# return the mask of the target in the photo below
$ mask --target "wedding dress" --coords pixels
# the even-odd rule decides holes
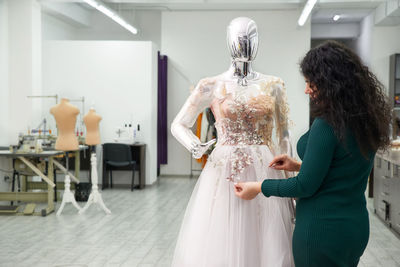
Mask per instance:
[[[275,179],[285,178],[285,173],[268,167],[269,162],[279,153],[290,151],[291,147],[284,135],[288,125],[288,109],[283,81],[276,77],[258,74],[258,78],[243,86],[225,79],[223,75],[201,80],[189,97],[182,109],[172,124],[172,133],[188,149],[195,138],[190,130],[198,116],[206,107],[210,107],[215,117],[218,140],[197,182],[186,210],[176,246],[172,264],[175,267],[287,267],[294,266],[291,249],[293,208],[290,198],[266,197],[261,194],[251,201],[243,200],[235,196],[233,183],[239,181],[261,181],[266,178]],[[186,133],[183,129],[189,129]]]

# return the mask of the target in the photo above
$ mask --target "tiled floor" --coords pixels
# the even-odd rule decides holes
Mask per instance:
[[[181,178],[162,178],[158,184],[140,191],[135,191],[116,189],[103,191],[103,198],[113,214],[109,216],[105,215],[94,206],[89,209],[87,214],[79,216],[71,205],[64,209],[62,216],[58,217],[53,214],[47,217],[23,216],[0,216],[0,266],[41,266],[69,266],[169,266],[171,261],[175,242],[186,205],[196,180]],[[371,214],[371,234],[369,244],[359,266],[378,267],[400,266],[400,239],[388,230],[378,219],[375,215]]]

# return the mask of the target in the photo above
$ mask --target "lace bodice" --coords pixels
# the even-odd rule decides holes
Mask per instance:
[[[276,127],[278,142],[281,142],[287,134],[288,126],[288,108],[284,84],[282,80],[276,77],[269,76],[265,76],[260,79],[251,83],[247,86],[241,86],[231,82],[226,82],[217,78],[219,77],[204,79],[200,81],[175,119],[172,127],[179,125],[189,128],[192,127],[198,114],[205,108],[210,106],[215,117],[218,136],[218,145],[271,145],[272,134],[274,126]],[[190,147],[193,143],[199,142],[197,137],[190,135],[193,139],[187,142],[186,138],[180,139],[182,132],[178,132],[173,129],[173,133],[190,151]]]
[[[217,146],[225,145],[234,146],[234,151],[230,159],[232,170],[231,176],[226,178],[232,180],[249,165],[254,161],[241,147],[251,145],[267,145],[271,150],[275,150],[272,140],[272,134],[275,126],[280,150],[280,153],[285,153],[291,155],[291,147],[288,134],[288,108],[284,83],[281,79],[271,76],[261,76],[258,80],[252,81],[246,86],[241,86],[234,82],[224,80],[219,76],[201,80],[193,91],[173,122],[171,131],[174,135],[190,152],[195,145],[200,145],[200,140],[194,135],[190,129],[194,124],[197,117],[206,107],[210,107],[215,117],[218,140]]]
[[[216,118],[216,126],[218,134],[218,144],[225,145],[270,145],[273,125],[273,118],[275,110],[274,100],[271,96],[263,94],[260,91],[261,94],[254,96],[243,94],[234,97],[232,93],[226,95],[221,99],[216,99],[212,104],[212,109]],[[241,89],[245,91],[250,89]]]

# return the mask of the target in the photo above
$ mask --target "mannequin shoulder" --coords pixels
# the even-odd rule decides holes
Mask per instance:
[[[99,122],[103,119],[102,118],[99,114],[95,114],[95,119],[98,123]]]
[[[93,119],[97,120],[101,120],[102,118],[99,114],[95,113],[87,113],[83,118],[84,120],[88,120],[92,119],[93,121]]]
[[[222,82],[220,78],[219,80],[219,76],[215,76],[213,77],[209,77],[201,79],[198,83],[195,89],[198,93],[209,95],[213,95],[216,90],[223,85],[223,80]]]
[[[72,105],[71,110],[74,115],[78,115],[80,113],[80,109],[75,106],[73,106]]]
[[[285,91],[285,83],[280,77],[269,75],[261,74],[260,77],[260,87],[261,85],[263,91],[270,93],[271,95],[275,95],[278,93]]]
[[[101,117],[95,116],[85,116],[83,119],[83,120],[86,126],[87,125],[96,125],[101,121]]]
[[[284,81],[280,77],[269,75],[263,74],[259,74],[259,78],[260,82],[264,83],[271,86],[272,85],[278,85],[283,86],[285,85]]]

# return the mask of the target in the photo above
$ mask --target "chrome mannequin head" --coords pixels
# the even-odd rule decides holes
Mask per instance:
[[[231,55],[232,61],[247,62],[253,61],[256,56],[258,47],[258,35],[257,26],[255,22],[249,18],[245,17],[238,17],[231,21],[227,28],[227,44]]]
[[[231,55],[232,63],[229,73],[233,79],[237,79],[237,83],[242,86],[246,86],[248,84],[248,80],[254,79],[257,75],[252,69],[251,62],[255,59],[258,48],[258,33],[256,23],[248,17],[238,17],[231,21],[227,28],[227,44]]]

